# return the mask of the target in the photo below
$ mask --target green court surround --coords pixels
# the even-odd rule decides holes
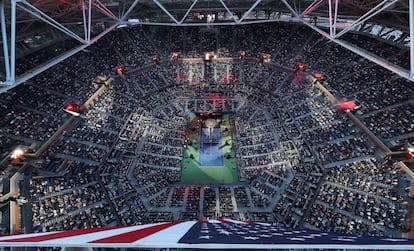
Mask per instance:
[[[176,182],[177,185],[234,185],[247,184],[247,181],[240,181],[238,176],[237,163],[234,150],[232,146],[232,138],[230,124],[231,115],[225,113],[222,117],[221,130],[222,128],[222,140],[224,159],[224,166],[209,166],[199,167],[198,162],[199,152],[198,148],[199,144],[199,133],[197,121],[201,118],[195,115],[189,116],[190,122],[189,139],[187,147],[184,150],[184,157],[180,181]],[[228,144],[226,146],[226,140]]]

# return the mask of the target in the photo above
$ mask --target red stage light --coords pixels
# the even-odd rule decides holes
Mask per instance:
[[[81,112],[81,109],[79,105],[75,103],[71,103],[67,104],[64,110],[69,113],[75,116],[79,116]]]
[[[172,59],[175,60],[179,59],[180,58],[180,54],[176,52],[172,54]]]
[[[247,56],[247,52],[245,51],[240,51],[239,58],[242,59],[246,57]]]
[[[414,152],[411,151],[407,153],[408,157],[410,158],[414,158]]]
[[[324,75],[320,73],[315,73],[314,76],[316,80],[320,81],[324,81],[326,79],[325,75]]]
[[[354,110],[360,107],[358,106],[357,105],[354,101],[345,101],[343,102],[339,102],[337,105],[338,109],[342,111],[347,111],[347,110],[349,111]]]
[[[125,67],[121,66],[119,66],[115,68],[115,72],[118,74],[123,74],[125,71]]]
[[[213,58],[214,54],[213,52],[205,52],[205,60],[211,60]]]
[[[265,53],[261,53],[260,57],[260,61],[263,63],[264,62],[269,62],[270,58],[270,55]]]
[[[72,104],[68,104],[70,105],[67,105],[66,109],[70,111],[74,111],[75,109],[73,105]]]
[[[152,55],[152,60],[154,63],[158,63],[160,60],[159,56],[158,55],[154,55],[153,57]]]
[[[305,64],[301,63],[298,63],[296,66],[296,71],[305,71],[306,69],[306,68]]]

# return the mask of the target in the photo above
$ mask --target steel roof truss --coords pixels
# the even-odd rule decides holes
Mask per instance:
[[[182,24],[185,20],[191,11],[198,1],[199,0],[194,0],[190,7],[189,8],[186,12],[182,19],[179,21],[179,24]]]
[[[414,2],[411,0],[409,2],[409,20],[410,38],[410,44],[409,42],[410,48],[410,75],[411,79],[414,79],[414,37]]]
[[[168,26],[176,27],[185,26],[189,27],[214,26],[234,26],[241,25],[235,22],[213,23],[198,23],[184,22],[181,24],[160,22],[147,22],[143,21],[145,22],[139,22],[139,24],[144,25],[149,25]],[[262,20],[244,21],[240,24],[256,24],[267,23],[276,22],[279,20],[277,19],[272,19],[270,20]]]
[[[98,11],[107,16],[113,19],[118,22],[121,20],[116,16],[115,16],[111,10],[110,10],[103,4],[98,0],[89,0]]]
[[[332,36],[333,37],[335,33],[334,34],[333,27],[333,22],[334,18],[333,16],[334,14],[332,12],[332,0],[328,0],[328,6],[329,22],[329,30],[330,36]]]
[[[89,41],[88,43],[84,44],[63,53],[53,59],[38,67],[17,77],[17,78],[10,81],[0,83],[4,87],[0,87],[0,93],[4,92],[20,84],[25,82],[35,76],[50,68],[68,58],[72,56],[86,48],[90,45],[94,43],[109,32],[116,28],[118,24],[114,24]],[[16,0],[11,0],[14,1]]]
[[[300,15],[301,17],[305,17],[304,16],[309,14],[320,6],[325,0],[316,0],[310,4]]]
[[[6,86],[2,88],[10,88],[14,87],[15,79],[15,51],[16,29],[16,0],[11,0],[11,10],[10,41],[10,59],[8,52],[8,44],[7,27],[4,16],[5,16],[4,5],[4,1],[0,1],[1,4],[0,9],[1,18],[0,22],[1,22],[2,35],[4,54],[4,61],[6,73],[6,79],[4,82],[0,82],[0,86]]]
[[[26,1],[22,1],[23,4],[18,4],[18,7],[23,10],[29,13],[43,21],[48,24],[77,40],[81,42],[82,43],[86,43],[86,41],[82,38],[49,16],[37,8]],[[12,24],[16,22],[11,21]]]
[[[0,18],[2,37],[2,42],[4,57],[4,66],[6,77],[5,81],[0,82],[0,86],[4,86],[8,87],[12,86],[15,80],[15,52],[16,30],[16,0],[11,0],[10,5],[11,14],[10,21],[12,22],[10,26],[10,42],[8,36],[6,20],[5,18],[4,1],[0,1]],[[10,58],[9,55],[9,44],[10,46]]]
[[[164,5],[157,0],[153,0],[154,3],[163,11],[177,24],[179,24],[179,22],[164,6]]]
[[[93,1],[89,0],[88,5],[89,3],[88,10],[88,28],[87,26],[88,34],[87,41],[89,42],[91,38],[92,17],[92,2]]]
[[[81,5],[82,3],[82,14],[84,30],[84,40],[88,40],[89,35],[87,34],[89,34],[89,30],[87,25],[87,21],[88,15],[86,13],[85,0],[82,0]]]
[[[383,0],[380,4],[376,5],[373,9],[370,10],[366,13],[353,22],[352,24],[341,31],[337,34],[336,33],[335,38],[338,38],[347,32],[353,29],[358,25],[365,22],[374,16],[380,13],[395,3],[399,1],[400,0]]]
[[[234,16],[232,12],[227,6],[224,2],[223,0],[220,0],[220,2],[223,6],[227,12],[234,21],[235,23],[237,22],[237,18]]]
[[[122,21],[126,21],[127,18],[139,2],[139,0],[135,0],[125,13],[124,13],[120,19]]]
[[[11,76],[10,63],[9,53],[8,44],[7,26],[6,23],[5,18],[4,1],[0,1],[0,17],[2,36],[3,49],[4,61],[4,66],[6,77],[6,82],[10,81]]]
[[[256,6],[263,0],[256,0],[254,4],[251,6],[249,10],[245,12],[241,18],[237,21],[235,22],[240,23],[256,8]]]
[[[403,68],[393,64],[386,60],[370,53],[356,46],[332,36],[324,31],[318,27],[308,22],[302,18],[300,16],[290,5],[286,0],[281,0],[285,5],[298,20],[299,21],[316,31],[330,40],[343,47],[371,61],[376,64],[397,74],[402,77],[414,82],[414,74],[413,76],[414,68],[412,62],[413,62],[414,56],[413,45],[412,40],[410,41],[411,49],[411,72],[410,72]],[[414,3],[410,3],[410,15],[411,15],[410,19],[411,37],[414,33],[414,15],[413,13]]]
[[[337,21],[338,13],[339,0],[335,0],[334,18],[333,23],[333,34],[336,34]]]
[[[15,59],[16,53],[15,54],[16,38],[16,0],[11,0],[11,28],[10,51],[10,55],[11,59],[10,60],[10,81],[14,82],[15,80],[15,65],[16,57]]]

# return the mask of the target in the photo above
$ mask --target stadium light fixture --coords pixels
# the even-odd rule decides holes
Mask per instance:
[[[24,150],[18,147],[17,149],[16,147],[15,151],[14,149],[10,156],[11,159],[13,160],[17,160],[21,159],[24,155]]]

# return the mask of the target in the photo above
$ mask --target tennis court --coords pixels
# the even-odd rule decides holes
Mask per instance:
[[[200,139],[199,160],[199,167],[211,166],[222,167],[224,163],[223,158],[222,141],[221,128],[210,128],[202,128],[200,135]]]
[[[247,181],[240,181],[238,176],[236,159],[234,150],[232,146],[232,137],[229,129],[225,130],[221,128],[230,128],[230,115],[223,115],[221,125],[213,128],[210,130],[207,126],[197,130],[197,126],[195,122],[199,120],[197,116],[192,118],[191,122],[193,128],[189,130],[189,142],[193,142],[184,149],[184,157],[180,180],[174,184],[181,185],[209,185],[232,184],[236,185],[241,184],[247,184]]]

